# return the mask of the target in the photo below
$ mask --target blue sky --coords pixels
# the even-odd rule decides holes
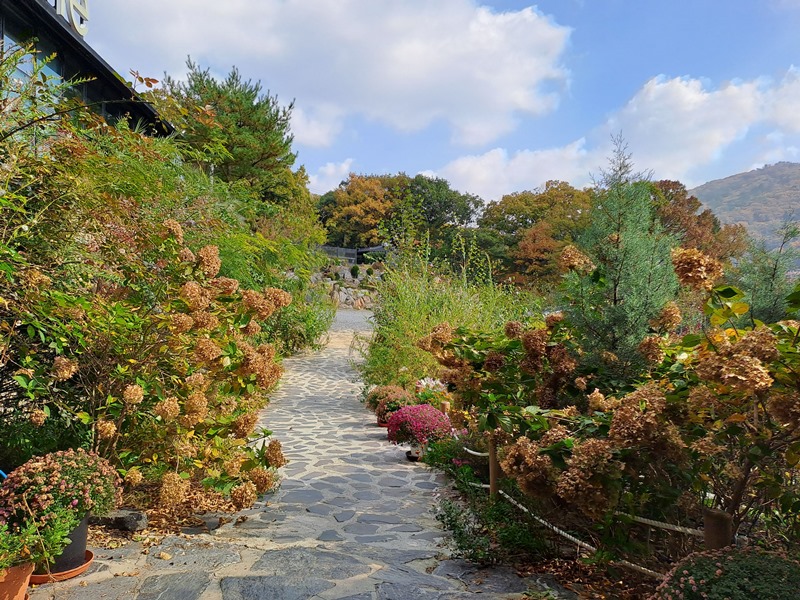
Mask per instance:
[[[292,126],[298,158],[310,174],[312,190],[320,194],[334,187],[350,173],[423,173],[445,177],[454,188],[492,200],[511,192],[536,188],[551,178],[585,186],[605,164],[614,134],[623,134],[638,170],[652,170],[654,178],[678,179],[691,186],[782,160],[800,161],[800,0],[544,0],[536,4],[515,1],[427,0],[90,0],[90,30],[86,40],[123,75],[132,68],[159,79],[164,72],[181,78],[187,55],[222,77],[234,65],[285,103],[295,100]]]

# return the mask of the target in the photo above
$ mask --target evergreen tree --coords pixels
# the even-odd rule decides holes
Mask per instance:
[[[631,376],[644,367],[645,361],[637,349],[649,330],[649,321],[655,318],[667,302],[675,298],[678,286],[671,262],[671,247],[676,245],[675,239],[664,231],[657,217],[651,196],[651,187],[645,176],[633,173],[632,164],[623,143],[617,139],[615,152],[610,161],[610,170],[602,173],[602,177],[595,189],[588,227],[577,243],[591,260],[594,268],[569,271],[562,285],[562,300],[568,318],[583,337],[584,360],[587,367],[604,369],[616,376]]]

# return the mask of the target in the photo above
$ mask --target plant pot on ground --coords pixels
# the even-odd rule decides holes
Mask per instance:
[[[391,415],[388,422],[387,434],[389,441],[395,444],[409,444],[412,449],[406,453],[409,460],[418,460],[423,454],[428,443],[444,439],[452,435],[452,426],[447,415],[431,405],[425,404],[402,407]]]
[[[55,559],[68,544],[62,542],[58,547],[58,552],[39,552],[35,557],[36,573],[48,573],[72,570],[84,563],[86,556],[86,521],[90,512],[104,514],[117,506],[120,496],[120,480],[114,468],[104,459],[95,454],[78,449],[52,453],[33,458],[12,472],[0,487],[0,515],[11,533],[22,531],[29,523],[38,524],[46,535],[58,533],[58,539],[75,541],[64,561],[59,562]],[[52,522],[58,525],[55,532],[50,532],[48,528]],[[84,520],[82,527],[77,526]]]

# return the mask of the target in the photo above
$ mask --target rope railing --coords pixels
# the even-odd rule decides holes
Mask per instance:
[[[573,543],[579,547],[586,549],[592,553],[596,553],[598,549],[563,530],[543,519],[535,514],[504,491],[500,490],[500,494],[513,505],[526,513],[538,523],[553,532]],[[631,569],[654,578],[660,579],[663,578],[663,574],[623,559],[614,561],[614,563]],[[470,482],[470,486],[488,489],[489,485]]]

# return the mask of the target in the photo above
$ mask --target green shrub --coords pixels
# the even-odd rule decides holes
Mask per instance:
[[[651,600],[668,600],[672,599],[693,600],[786,600],[797,597],[800,586],[800,564],[778,553],[770,552],[755,547],[743,549],[731,547],[719,551],[695,553],[678,563],[659,586]]]
[[[401,388],[396,388],[402,391],[397,393],[389,394],[382,398],[375,409],[376,416],[379,423],[386,423],[392,414],[400,409],[400,408],[414,404],[414,398],[412,395]]]
[[[354,264],[351,268],[350,270],[351,276],[355,279],[357,279],[359,275],[360,269],[358,265]]]
[[[408,395],[408,392],[399,386],[391,385],[386,385],[382,386],[376,386],[367,393],[365,400],[365,404],[368,409],[374,413],[382,400],[389,398],[396,398]]]
[[[372,267],[368,267],[366,270],[366,272],[367,276],[371,277],[374,275],[374,271]]]

